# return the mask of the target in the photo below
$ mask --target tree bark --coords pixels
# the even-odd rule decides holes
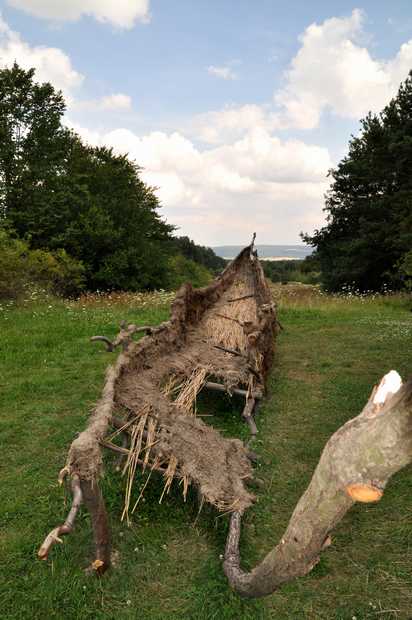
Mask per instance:
[[[283,584],[297,577],[307,574],[319,560],[320,552],[330,544],[329,532],[336,526],[355,501],[378,501],[382,496],[386,485],[391,476],[412,461],[412,379],[403,385],[398,374],[392,370],[373,391],[369,401],[360,415],[343,425],[327,442],[308,488],[299,501],[293,513],[286,531],[278,545],[249,573],[242,571],[240,565],[239,543],[241,524],[241,512],[232,513],[225,553],[224,570],[232,588],[244,597],[261,597],[273,592]]]

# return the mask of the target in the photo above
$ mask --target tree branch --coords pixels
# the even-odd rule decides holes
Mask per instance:
[[[94,336],[90,338],[90,342],[95,342],[100,341],[104,342],[106,345],[106,349],[109,353],[114,351],[114,347],[113,342],[109,340],[110,339],[104,336]]]
[[[308,488],[302,496],[293,513],[286,531],[278,545],[249,573],[242,571],[240,564],[239,544],[241,525],[241,512],[232,513],[225,553],[224,570],[232,588],[244,597],[259,597],[272,593],[283,584],[297,577],[307,574],[319,560],[320,552],[330,544],[329,533],[356,501],[377,501],[382,497],[385,487],[391,476],[412,461],[412,379],[403,385],[398,374],[391,370],[373,391],[369,400],[361,414],[346,423],[327,442]]]
[[[68,515],[63,525],[58,526],[51,531],[46,537],[38,552],[38,557],[43,560],[47,560],[51,547],[57,542],[62,543],[60,536],[70,534],[73,529],[76,516],[82,502],[82,493],[80,485],[79,477],[74,474],[71,481],[72,497],[73,495],[72,505]]]

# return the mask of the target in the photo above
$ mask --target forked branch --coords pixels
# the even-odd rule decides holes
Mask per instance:
[[[122,350],[125,352],[132,341],[132,335],[136,333],[141,333],[143,332],[148,335],[152,334],[155,330],[150,326],[137,326],[133,324],[127,325],[124,320],[120,325],[120,332],[112,342],[108,337],[98,335],[90,338],[91,343],[101,341],[105,343],[107,352],[113,352],[120,345],[122,346]]]
[[[288,527],[279,544],[250,572],[244,572],[240,567],[239,543],[241,527],[241,512],[232,513],[225,553],[224,570],[231,586],[240,594],[246,597],[259,597],[272,593],[283,584],[297,577],[307,574],[318,562],[321,551],[330,544],[329,534],[356,501],[367,502],[377,501],[382,497],[385,487],[391,476],[412,461],[412,379],[403,385],[399,376],[394,370],[387,374],[373,391],[369,401],[360,415],[344,424],[327,442],[308,488],[299,501],[291,517]]]

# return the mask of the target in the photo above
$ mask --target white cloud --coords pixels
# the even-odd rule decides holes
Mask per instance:
[[[259,129],[263,129],[269,132],[283,127],[278,115],[270,104],[247,104],[243,105],[227,105],[223,109],[208,112],[195,116],[189,125],[189,132],[194,135],[203,142],[213,145],[227,143],[239,138],[246,134],[247,132]]]
[[[212,65],[207,68],[209,74],[222,79],[227,80],[233,80],[237,79],[237,76],[229,66],[214,66]]]
[[[100,101],[100,105],[102,109],[113,110],[127,110],[131,109],[132,105],[132,100],[130,96],[121,93],[117,93],[102,97]]]
[[[138,136],[128,129],[119,129],[104,133],[92,133],[79,127],[74,128],[91,143],[111,145],[118,153],[127,153],[143,168],[142,177],[145,182],[158,187],[157,193],[164,206],[164,213],[171,222],[182,227],[185,233],[206,244],[223,243],[229,239],[241,243],[248,239],[255,226],[260,234],[260,241],[297,242],[300,229],[311,229],[322,222],[322,197],[327,188],[326,174],[332,163],[327,149],[295,140],[282,141],[262,128],[250,131],[245,137],[232,143],[210,149],[199,149],[187,138],[178,133],[153,132],[144,136]]]
[[[62,90],[68,99],[72,96],[73,91],[79,87],[83,82],[84,76],[78,72],[73,68],[69,57],[61,50],[57,48],[42,46],[36,46],[32,47],[22,40],[19,34],[11,30],[0,14],[0,67],[11,67],[15,61],[23,68],[27,70],[32,67],[36,69],[36,80],[41,81],[50,81],[54,87]]]
[[[97,109],[105,111],[128,110],[132,109],[132,100],[130,96],[123,93],[114,93],[95,100],[80,100],[75,97],[84,80],[84,76],[73,68],[70,58],[61,49],[42,46],[31,46],[21,38],[20,34],[12,30],[0,16],[0,67],[11,67],[15,61],[24,69],[35,68],[35,80],[39,82],[49,81],[56,89],[61,89],[65,96],[66,102],[71,109]]]
[[[101,22],[109,23],[117,27],[129,29],[133,27],[136,22],[148,22],[150,18],[150,0],[7,0],[9,5],[22,10],[36,17],[59,21],[75,21],[79,19],[84,15],[90,16]]]
[[[302,44],[286,73],[286,86],[274,95],[275,102],[281,109],[279,125],[308,129],[316,127],[319,123],[322,112],[328,108],[341,117],[359,119],[371,110],[376,112],[382,109],[396,93],[400,82],[405,79],[412,64],[412,40],[404,44],[393,59],[386,61],[373,58],[367,48],[358,43],[363,36],[363,26],[364,16],[362,11],[356,8],[348,18],[329,18],[321,24],[311,24],[300,38]]]
[[[272,104],[260,105],[256,104],[234,105],[196,116],[191,123],[190,130],[202,141],[211,144],[219,144],[236,139],[254,129],[262,128],[268,131],[291,128],[300,129],[312,129],[318,126],[323,112],[328,109],[340,117],[358,120],[370,111],[379,112],[397,92],[400,84],[407,76],[412,66],[412,40],[403,44],[395,56],[388,60],[374,59],[369,51],[359,42],[366,38],[363,29],[364,15],[356,8],[349,17],[327,19],[322,24],[311,24],[300,37],[301,46],[285,74],[285,86],[274,93]]]

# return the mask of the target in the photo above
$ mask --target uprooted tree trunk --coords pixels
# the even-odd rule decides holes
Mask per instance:
[[[319,560],[320,552],[331,544],[329,533],[356,501],[371,502],[379,500],[390,477],[412,461],[412,379],[403,385],[398,374],[391,370],[374,389],[368,402],[361,414],[341,427],[327,442],[309,486],[299,501],[293,513],[286,531],[278,545],[249,573],[243,572],[240,567],[239,543],[241,524],[241,512],[234,512],[231,517],[224,562],[224,570],[231,586],[241,595],[247,597],[258,597],[270,594],[283,584],[297,577],[307,574]]]

